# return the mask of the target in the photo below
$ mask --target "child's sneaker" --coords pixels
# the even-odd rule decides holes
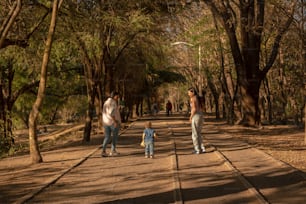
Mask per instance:
[[[152,155],[150,155],[150,158],[153,159],[155,157]]]
[[[148,155],[145,155],[145,158],[149,158]]]

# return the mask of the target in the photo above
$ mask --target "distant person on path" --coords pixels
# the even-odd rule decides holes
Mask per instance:
[[[188,95],[190,98],[190,106],[191,110],[190,113],[190,117],[189,119],[191,123],[192,133],[192,139],[194,148],[194,152],[192,153],[197,154],[203,153],[205,152],[205,148],[203,142],[202,136],[201,133],[203,122],[202,106],[199,98],[195,89],[195,88],[192,87],[188,89]]]
[[[172,105],[170,101],[168,99],[168,102],[166,104],[166,111],[168,117],[171,113],[172,115]]]
[[[154,116],[156,116],[158,112],[158,106],[156,102],[153,104],[153,109],[152,107],[153,110],[152,111]]]
[[[150,121],[149,121],[145,123],[145,128],[142,137],[142,143],[144,144],[145,150],[145,158],[149,158],[149,157],[153,159],[154,157],[154,141],[157,137],[155,130],[152,127],[152,125]]]
[[[106,148],[109,142],[112,134],[112,139],[111,152],[108,154],[111,156],[119,155],[118,154],[116,150],[116,146],[120,128],[121,120],[121,119],[118,102],[119,98],[119,93],[117,92],[112,92],[110,96],[105,102],[103,106],[102,116],[103,120],[104,134],[104,140],[102,146],[102,157],[107,157]]]

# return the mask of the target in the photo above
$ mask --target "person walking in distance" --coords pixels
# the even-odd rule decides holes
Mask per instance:
[[[112,134],[112,139],[111,150],[109,154],[110,156],[114,156],[119,154],[116,150],[116,146],[120,128],[121,120],[121,119],[118,102],[119,98],[119,93],[117,92],[112,92],[110,96],[105,102],[103,106],[102,115],[103,124],[104,130],[104,140],[102,146],[102,157],[106,157],[107,156],[106,149],[109,142]]]
[[[192,87],[188,89],[188,95],[190,98],[190,105],[191,109],[190,113],[190,117],[189,119],[191,123],[192,133],[192,138],[194,149],[194,153],[196,154],[205,153],[205,149],[201,133],[203,122],[203,117],[201,101],[200,100],[195,89],[195,88]]]
[[[166,113],[168,117],[171,113],[172,115],[172,104],[169,99],[168,102],[166,104]]]
[[[145,128],[142,137],[142,143],[144,144],[145,150],[145,158],[149,158],[149,154],[151,159],[155,158],[154,157],[154,139],[158,138],[157,137],[155,130],[152,127],[152,125],[150,121],[149,121],[145,123]]]

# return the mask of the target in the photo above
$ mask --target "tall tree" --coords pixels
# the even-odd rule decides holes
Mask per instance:
[[[239,2],[218,0],[204,0],[211,10],[220,20],[225,29],[228,36],[237,75],[237,79],[238,87],[240,92],[243,111],[243,121],[250,126],[259,125],[260,121],[260,112],[258,104],[259,94],[259,89],[262,81],[274,63],[282,37],[292,22],[296,0],[291,5],[291,12],[287,13],[289,17],[278,30],[273,44],[273,48],[270,54],[269,61],[264,67],[260,68],[260,55],[262,38],[262,34],[264,26],[265,12],[266,1],[262,0],[244,0]]]
[[[16,0],[14,1],[7,1],[1,2],[0,9],[0,48],[1,52],[0,59],[1,63],[0,86],[0,118],[1,124],[0,128],[3,133],[1,135],[5,144],[5,148],[8,149],[13,145],[13,137],[12,133],[13,121],[12,117],[13,117],[12,109],[16,101],[21,95],[30,90],[38,84],[38,81],[20,80],[24,75],[28,80],[31,71],[25,71],[26,65],[20,63],[21,58],[27,58],[22,54],[23,50],[19,48],[25,48],[29,45],[28,41],[38,28],[48,13],[47,10],[39,21],[35,20],[35,26],[30,16],[29,10],[33,11],[33,5],[26,1]],[[40,11],[38,15],[40,16]]]
[[[9,149],[14,142],[12,131],[13,126],[12,117],[12,110],[15,103],[18,98],[23,94],[27,92],[38,85],[38,81],[34,80],[25,82],[19,82],[17,85],[16,80],[22,78],[15,72],[22,72],[18,68],[14,67],[14,60],[12,56],[3,56],[3,57],[0,61],[0,102],[1,100],[0,110],[1,132],[2,132],[1,137],[6,144],[6,148]],[[8,55],[12,54],[9,51]]]
[[[30,113],[29,120],[29,137],[30,151],[30,155],[32,163],[41,163],[43,160],[39,150],[37,133],[36,128],[37,130],[37,119],[39,114],[39,110],[41,106],[42,102],[44,98],[45,91],[47,80],[47,71],[49,59],[50,54],[55,30],[58,12],[60,5],[63,0],[54,0],[53,3],[51,20],[47,37],[45,45],[41,67],[41,73],[39,86],[36,100],[33,105]]]

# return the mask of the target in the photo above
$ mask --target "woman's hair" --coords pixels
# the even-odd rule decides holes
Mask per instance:
[[[191,87],[187,90],[189,91],[193,93],[195,94],[193,95],[198,95],[196,89],[193,87]]]
[[[112,98],[115,96],[119,95],[119,92],[115,91],[112,91],[110,95],[111,99]]]
[[[200,108],[204,107],[203,106],[203,101],[202,100],[203,98],[199,96],[195,88],[193,87],[191,87],[187,90],[189,91],[193,93],[194,93],[194,94],[196,97],[198,101]]]
[[[152,124],[150,121],[147,121],[145,124],[145,128],[151,128]]]

